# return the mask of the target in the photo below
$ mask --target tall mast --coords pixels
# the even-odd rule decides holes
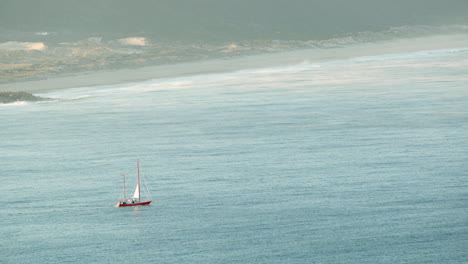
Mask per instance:
[[[137,160],[138,176],[138,180],[137,184],[138,188],[138,197],[139,201],[141,200],[140,195],[140,173],[139,160]]]
[[[122,174],[123,178],[123,199],[126,200],[126,185],[125,178],[125,174]]]

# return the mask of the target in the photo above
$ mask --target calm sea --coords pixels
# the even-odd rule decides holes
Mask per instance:
[[[416,53],[388,55],[221,74],[154,80],[142,83],[65,90],[42,95],[57,98],[52,102],[7,105],[0,106],[0,192],[2,199],[0,210],[0,263],[439,263],[468,263],[468,48]],[[132,208],[116,208],[115,204],[122,195],[122,174],[126,173],[129,190],[134,188],[137,158],[154,202],[151,206]]]

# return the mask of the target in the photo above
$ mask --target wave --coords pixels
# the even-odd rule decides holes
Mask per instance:
[[[21,101],[17,101],[15,102],[3,104],[0,104],[0,107],[5,107],[20,106],[32,104],[32,102]]]
[[[77,95],[79,96],[67,97],[58,97],[55,99],[59,100],[74,101],[82,100],[92,97],[91,95]]]

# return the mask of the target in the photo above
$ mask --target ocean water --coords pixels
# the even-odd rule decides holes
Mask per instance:
[[[42,94],[57,99],[51,102],[27,103],[0,106],[0,192],[4,200],[0,210],[0,263],[410,263],[468,263],[468,48],[379,56],[228,73],[155,80],[139,83],[100,87],[83,87]],[[122,195],[122,173],[128,174],[128,189],[133,188],[137,158],[153,200],[152,206],[133,208],[116,208],[115,204]]]

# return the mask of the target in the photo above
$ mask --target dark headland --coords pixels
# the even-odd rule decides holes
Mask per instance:
[[[51,99],[47,98],[36,96],[32,94],[25,92],[0,92],[0,104],[4,104],[18,102],[25,101],[29,102],[46,101]]]

